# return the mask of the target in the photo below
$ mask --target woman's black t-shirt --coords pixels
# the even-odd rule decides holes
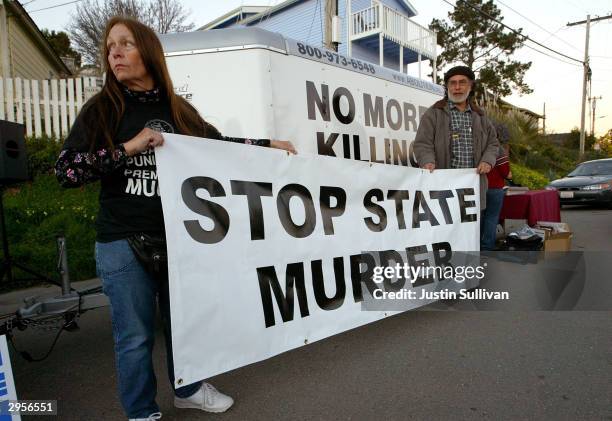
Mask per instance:
[[[88,108],[87,104],[77,118],[66,140],[56,166],[56,174],[61,184],[66,187],[75,187],[100,179],[101,187],[99,198],[100,208],[96,222],[97,242],[109,242],[126,238],[137,233],[161,233],[165,230],[158,184],[154,151],[150,150],[128,157],[120,145],[133,138],[146,127],[165,133],[176,133],[176,128],[168,101],[160,95],[159,90],[143,92],[135,92],[124,89],[125,111],[119,125],[114,141],[115,149],[111,150],[105,144],[101,135],[96,139],[92,150],[92,140],[87,138],[84,115]],[[268,146],[270,141],[266,139],[225,138],[212,126],[206,124],[207,137],[236,142]]]

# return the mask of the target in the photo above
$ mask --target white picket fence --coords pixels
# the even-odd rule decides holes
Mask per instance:
[[[92,76],[72,79],[30,80],[18,78],[0,78],[0,120],[6,120],[26,125],[26,135],[39,137],[45,134],[50,137],[60,138],[67,134],[83,104],[100,90],[101,80]]]

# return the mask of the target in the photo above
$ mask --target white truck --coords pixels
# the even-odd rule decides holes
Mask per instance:
[[[410,145],[415,136],[420,117],[428,107],[444,95],[443,87],[408,75],[284,37],[279,34],[256,28],[238,28],[164,35],[160,36],[175,90],[193,104],[204,118],[227,136],[292,140],[299,152],[334,156],[358,160],[408,166],[417,164],[411,158]]]

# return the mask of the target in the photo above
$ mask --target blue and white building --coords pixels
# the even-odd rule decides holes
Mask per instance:
[[[418,63],[418,77],[422,76],[421,62],[432,59],[435,79],[436,47],[436,33],[414,22],[410,18],[418,13],[408,0],[287,0],[273,7],[258,6],[245,6],[239,7],[203,26],[199,30],[207,30],[234,27],[257,27],[317,46],[324,44],[325,25],[334,22],[334,39],[338,44],[338,53],[406,73],[408,64]],[[337,18],[325,19],[325,4],[329,1],[336,1]]]

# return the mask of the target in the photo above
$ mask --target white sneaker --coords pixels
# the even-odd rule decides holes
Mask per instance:
[[[203,382],[200,389],[190,397],[186,398],[180,398],[175,396],[174,401],[175,408],[194,408],[209,412],[218,413],[224,412],[232,406],[234,402],[232,398],[219,392],[217,389],[208,383]]]
[[[159,420],[162,418],[162,414],[161,412],[157,412],[157,413],[150,414],[147,418],[130,418],[129,421],[152,421]]]

